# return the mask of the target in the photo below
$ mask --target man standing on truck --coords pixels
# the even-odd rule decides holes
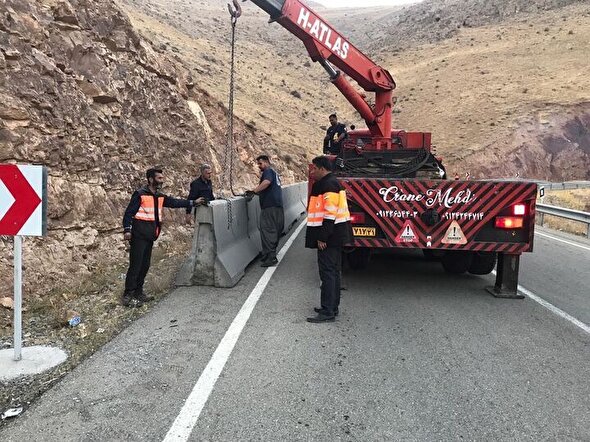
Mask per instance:
[[[284,228],[284,218],[282,192],[280,178],[276,171],[271,167],[268,155],[261,155],[256,158],[257,164],[261,172],[260,183],[252,192],[259,195],[259,201],[261,210],[260,219],[260,229],[262,248],[262,267],[268,267],[276,265],[278,262],[276,254],[276,250],[278,246],[279,240]]]
[[[321,307],[314,309],[318,316],[306,318],[309,323],[333,322],[339,311],[341,283],[340,274],[341,270],[342,246],[347,243],[352,242],[352,231],[346,193],[335,176],[331,172],[331,165],[329,159],[325,156],[318,156],[312,160],[310,175],[314,182],[312,188],[307,211],[308,212],[305,247],[317,249],[318,266],[321,283]]]
[[[338,122],[337,115],[332,113],[329,117],[330,127],[328,127],[324,141],[323,150],[324,154],[328,154],[337,155],[340,153],[342,145],[342,141],[346,136],[346,128],[344,124]]]
[[[155,168],[149,168],[146,173],[148,184],[135,191],[132,196],[123,218],[124,240],[130,241],[130,252],[129,265],[125,282],[125,289],[122,299],[122,304],[129,307],[135,298],[138,307],[154,299],[143,291],[144,281],[149,269],[154,241],[158,238],[161,228],[162,211],[163,207],[179,208],[183,207],[190,208],[196,204],[193,200],[176,199],[165,195],[160,192],[164,181],[163,169]]]

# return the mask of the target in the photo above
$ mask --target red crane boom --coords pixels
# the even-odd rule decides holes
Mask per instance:
[[[332,82],[359,113],[366,123],[371,134],[373,148],[378,150],[391,148],[392,111],[392,92],[395,87],[395,82],[389,72],[376,64],[359,50],[322,18],[299,0],[251,0],[258,6],[269,14],[272,21],[276,21],[303,42],[312,60],[321,64],[329,74]],[[357,82],[365,91],[375,93],[375,103],[372,107],[335,66]]]

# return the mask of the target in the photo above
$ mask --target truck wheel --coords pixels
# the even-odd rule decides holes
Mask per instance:
[[[447,273],[456,274],[460,274],[464,273],[468,271],[473,261],[473,252],[466,251],[462,251],[450,250],[452,251],[447,251],[441,260],[442,265],[444,269]]]
[[[348,263],[350,268],[354,270],[360,270],[365,269],[368,265],[370,257],[370,249],[366,248],[357,248],[347,254]]]
[[[477,275],[484,275],[488,274],[492,272],[496,264],[497,258],[497,253],[491,252],[475,252],[474,255],[473,260],[468,270],[469,273]]]

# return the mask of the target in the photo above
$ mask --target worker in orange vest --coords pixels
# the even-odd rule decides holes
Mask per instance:
[[[154,299],[143,291],[144,281],[150,266],[152,249],[154,242],[159,236],[161,228],[162,211],[163,207],[178,208],[189,208],[201,203],[200,199],[194,201],[186,199],[178,199],[167,196],[161,193],[164,177],[162,169],[156,168],[149,168],[146,173],[148,183],[133,193],[123,218],[124,240],[130,241],[130,260],[125,283],[125,289],[122,299],[122,304],[130,307],[135,299],[137,307]]]
[[[316,323],[333,322],[339,311],[341,284],[340,272],[341,268],[342,246],[352,241],[352,230],[348,205],[345,191],[337,179],[331,172],[331,164],[326,156],[320,156],[313,159],[310,174],[314,180],[308,205],[307,226],[306,232],[305,247],[317,249],[318,266],[321,282],[321,306],[314,309],[319,315],[307,318],[308,322]]]

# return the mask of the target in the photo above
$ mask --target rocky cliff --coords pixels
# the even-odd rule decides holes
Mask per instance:
[[[468,170],[475,177],[483,178],[497,173],[497,164],[503,163],[504,167],[503,174],[507,177],[517,177],[532,176],[550,179],[558,182],[579,179],[590,180],[590,102],[567,106],[560,106],[549,110],[533,112],[526,117],[522,118],[517,129],[504,139],[499,139],[476,154],[467,157],[459,164],[460,170]]]
[[[167,178],[166,191],[175,196],[184,195],[201,162],[211,163],[216,174],[215,185],[218,193],[225,160],[226,107],[200,88],[179,60],[161,53],[133,29],[126,15],[110,0],[7,0],[0,5],[0,162],[32,163],[46,165],[49,173],[48,194],[49,238],[28,241],[25,251],[26,283],[38,292],[90,275],[101,262],[125,262],[124,246],[120,236],[122,215],[131,191],[143,182],[145,169],[154,165],[164,166]],[[237,149],[235,183],[237,189],[249,186],[258,178],[253,157],[260,152],[276,153],[277,149],[269,137],[237,120],[235,129]],[[0,241],[0,295],[9,295],[11,284],[11,240],[3,237]],[[187,237],[188,229],[177,222],[169,222],[163,241]],[[278,167],[287,182],[296,179],[279,160]],[[305,170],[303,164],[293,164],[293,170]]]

